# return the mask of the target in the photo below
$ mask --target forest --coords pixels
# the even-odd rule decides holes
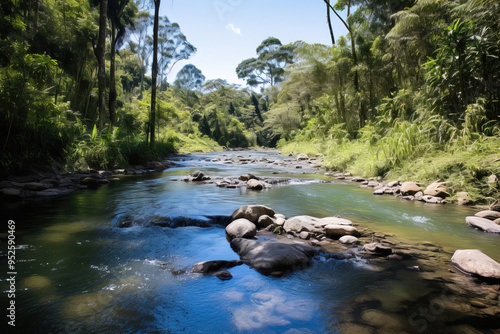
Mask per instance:
[[[500,5],[497,0],[352,0],[324,1],[325,29],[331,32],[332,45],[309,44],[303,40],[286,45],[272,35],[257,46],[254,57],[242,60],[235,70],[239,78],[246,80],[245,88],[220,79],[206,80],[201,69],[186,64],[173,80],[167,75],[179,61],[189,59],[197,50],[177,23],[159,15],[160,0],[148,1],[112,0],[5,0],[0,9],[0,177],[15,173],[26,173],[56,162],[69,171],[93,168],[113,169],[163,158],[171,153],[210,151],[226,148],[277,147],[284,153],[325,154],[324,164],[329,169],[366,176],[380,176],[386,179],[410,179],[423,182],[438,180],[445,181],[454,192],[467,191],[479,202],[499,197],[498,181],[487,183],[489,175],[500,175],[500,101]],[[339,19],[348,31],[347,36],[335,36],[330,23]]]

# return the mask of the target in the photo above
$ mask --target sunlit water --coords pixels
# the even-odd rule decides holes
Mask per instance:
[[[435,288],[417,273],[401,270],[374,271],[374,265],[360,258],[337,260],[320,256],[313,260],[311,267],[282,278],[266,277],[244,265],[230,269],[234,279],[222,282],[215,277],[190,273],[190,267],[196,262],[208,260],[231,260],[239,258],[231,249],[222,226],[174,228],[151,226],[147,223],[159,217],[186,217],[201,220],[211,216],[228,216],[241,205],[264,204],[289,217],[296,215],[329,216],[338,215],[352,220],[358,227],[388,234],[409,242],[427,242],[441,247],[445,258],[457,249],[478,248],[495,259],[500,259],[499,236],[483,234],[466,226],[464,217],[475,213],[471,209],[448,205],[440,206],[406,201],[388,196],[373,196],[370,190],[358,188],[356,184],[338,181],[322,183],[327,178],[318,174],[290,174],[297,171],[266,163],[250,165],[230,165],[209,161],[224,154],[285,159],[262,152],[201,154],[179,158],[179,166],[160,174],[122,177],[97,190],[90,190],[51,200],[1,204],[2,220],[12,219],[16,221],[17,253],[16,332],[23,333],[333,333],[341,331],[343,322],[357,323],[362,310],[356,310],[356,300],[368,296],[375,301],[373,307],[396,315],[403,304],[406,310],[400,317],[412,312],[408,303],[422,303],[421,298]],[[214,185],[185,183],[176,180],[199,168],[211,176],[236,176],[249,172],[263,176],[272,176],[273,170],[297,179],[289,185],[277,186],[262,192],[218,188]],[[7,300],[6,259],[3,255],[0,275],[3,300]],[[122,229],[116,226],[125,218],[134,221],[136,226]],[[440,320],[433,320],[438,327]]]

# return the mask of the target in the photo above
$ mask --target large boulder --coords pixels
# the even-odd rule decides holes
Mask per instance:
[[[424,195],[429,195],[429,196],[445,198],[449,196],[449,193],[445,183],[441,182],[434,182],[428,186],[424,191]]]
[[[286,220],[283,226],[284,230],[288,233],[293,232],[299,233],[303,231],[315,233],[323,233],[325,226],[330,225],[334,225],[351,226],[352,222],[346,219],[335,217],[316,218],[311,216],[304,215],[302,216],[298,216],[292,217]]]
[[[274,225],[276,221],[276,218],[268,216],[269,215],[263,215],[259,217],[257,225],[260,228],[265,228],[271,225]]]
[[[276,242],[262,242],[239,238],[231,240],[231,246],[235,252],[239,254],[241,259],[247,264],[261,273],[267,275],[279,276],[292,271],[306,268],[313,256],[317,254],[316,248],[300,243],[289,244]]]
[[[485,218],[485,219],[494,220],[500,218],[500,212],[491,210],[483,210],[485,211],[481,211],[475,214],[476,217]]]
[[[352,226],[344,225],[339,225],[329,224],[324,227],[325,234],[332,238],[338,239],[339,238],[343,236],[350,235],[358,237],[360,236],[360,234],[356,228]]]
[[[227,234],[231,238],[253,238],[256,234],[256,225],[247,219],[241,218],[230,223],[225,229]]]
[[[421,187],[415,182],[404,182],[401,186],[400,191],[403,196],[414,195],[421,190]]]
[[[490,279],[500,280],[500,264],[491,258],[480,251],[476,250],[468,249],[470,250],[456,250],[451,260],[453,265],[454,266],[461,271],[468,274]]]
[[[247,219],[255,224],[257,224],[259,217],[263,215],[267,215],[273,217],[275,214],[274,210],[268,207],[260,205],[247,205],[241,207],[232,213],[231,220],[235,220],[238,219],[243,218]]]
[[[500,225],[495,224],[494,222],[488,219],[474,216],[468,216],[470,217],[466,217],[466,222],[469,226],[480,229],[481,230],[485,232],[492,233],[499,233],[500,235]]]
[[[219,271],[222,269],[228,269],[243,264],[243,262],[239,260],[225,261],[227,260],[215,260],[213,261],[206,261],[197,263],[192,267],[191,272],[196,273],[214,273]]]

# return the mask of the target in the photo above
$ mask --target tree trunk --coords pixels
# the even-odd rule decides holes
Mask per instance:
[[[150,131],[150,143],[151,147],[154,146],[155,139],[156,103],[156,98],[158,67],[158,36],[159,18],[159,14],[160,4],[161,0],[154,0],[155,8],[154,21],[153,44],[153,53],[152,76],[151,98]]]
[[[100,5],[99,33],[97,49],[98,59],[98,88],[99,92],[98,94],[99,116],[99,129],[102,131],[104,124],[104,119],[106,104],[106,86],[105,63],[105,47],[106,37],[107,15],[108,0],[101,0]]]
[[[116,47],[116,24],[111,20],[111,46],[110,67],[110,81],[109,96],[109,100],[108,104],[109,108],[110,128],[111,126],[112,128],[115,122],[116,108],[116,100],[117,96],[116,89],[116,80],[115,76],[116,68],[115,70]]]
[[[329,9],[330,4],[330,0],[327,0],[326,8],[327,10],[327,20],[329,29],[332,42],[332,46],[335,46],[335,40],[334,33],[331,20],[330,11],[330,7]]]

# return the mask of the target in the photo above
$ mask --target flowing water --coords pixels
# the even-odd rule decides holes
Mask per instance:
[[[473,209],[449,205],[443,206],[404,201],[390,196],[373,196],[371,191],[343,181],[321,182],[327,178],[319,174],[292,174],[292,170],[270,163],[230,165],[210,160],[240,154],[254,158],[285,159],[270,152],[219,152],[178,157],[178,166],[163,173],[138,176],[123,176],[96,190],[83,191],[56,199],[0,204],[2,219],[16,221],[16,329],[13,333],[298,333],[442,332],[450,326],[496,333],[495,317],[463,315],[471,306],[463,310],[448,304],[472,303],[475,298],[489,298],[488,310],[498,308],[498,291],[495,286],[484,286],[450,271],[450,257],[456,249],[477,248],[496,260],[500,260],[499,236],[483,234],[465,225],[465,216],[474,214]],[[264,276],[244,265],[230,269],[234,279],[222,282],[215,277],[190,273],[190,267],[196,262],[208,260],[232,260],[240,258],[231,250],[222,226],[207,223],[207,227],[188,226],[175,228],[155,226],[148,223],[159,219],[183,217],[202,222],[218,216],[229,216],[236,208],[248,204],[264,204],[289,217],[296,215],[327,216],[338,215],[351,220],[359,229],[382,233],[409,244],[423,245],[431,256],[399,266],[360,258],[336,259],[322,255],[315,258],[309,268],[278,278]],[[188,183],[177,180],[197,169],[214,176],[236,176],[250,172],[262,176],[286,176],[295,178],[293,183],[258,192],[241,189],[223,189],[211,184]],[[7,300],[8,284],[6,257],[1,256],[1,300]],[[132,222],[132,227],[120,229],[119,224],[126,220]],[[433,300],[439,296],[445,305],[433,306]],[[428,270],[410,270],[407,265],[417,265]],[[5,316],[0,327],[7,328]],[[2,239],[2,255],[7,244]],[[431,314],[422,315],[422,308]]]

